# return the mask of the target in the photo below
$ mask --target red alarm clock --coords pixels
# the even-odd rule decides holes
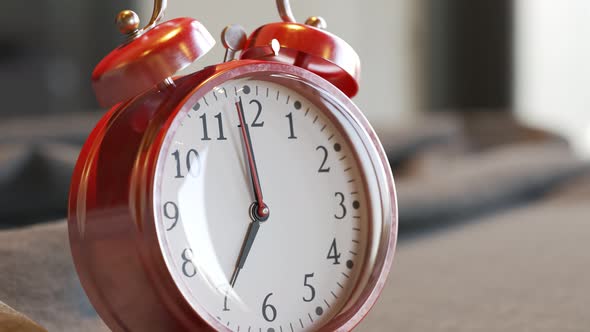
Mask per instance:
[[[167,1],[157,0],[150,24],[140,30],[137,15],[129,10],[119,13],[117,23],[128,39],[99,63],[92,76],[93,86],[100,104],[111,108],[100,121],[84,145],[74,171],[69,202],[69,232],[73,257],[82,285],[101,318],[115,331],[240,331],[244,332],[351,331],[367,314],[381,292],[392,263],[397,235],[397,209],[394,182],[385,154],[371,126],[350,98],[357,93],[361,62],[355,52],[345,41],[326,31],[325,20],[314,16],[304,24],[296,23],[287,0],[277,0],[282,22],[263,25],[248,37],[241,26],[231,25],[221,33],[227,52],[224,61],[183,77],[173,75],[208,52],[215,42],[201,23],[185,17],[158,24]]]

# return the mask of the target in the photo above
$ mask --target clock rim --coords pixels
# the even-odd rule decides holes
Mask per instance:
[[[189,91],[168,116],[165,122],[160,128],[157,138],[148,144],[154,156],[150,165],[149,178],[153,181],[156,177],[158,158],[167,134],[177,115],[184,109],[187,104],[194,103],[214,88],[228,81],[246,77],[250,74],[269,73],[274,74],[291,75],[312,85],[320,88],[343,106],[342,111],[349,113],[356,122],[359,127],[363,129],[375,149],[377,156],[371,156],[371,162],[375,163],[378,156],[379,165],[384,173],[385,188],[379,188],[382,195],[384,190],[389,191],[391,211],[386,211],[382,219],[387,219],[387,215],[391,216],[391,223],[389,233],[380,235],[386,235],[390,238],[379,248],[378,259],[373,264],[373,270],[364,290],[352,306],[345,304],[346,312],[357,312],[349,317],[342,317],[342,312],[337,313],[333,320],[323,327],[327,331],[350,331],[361,322],[375,304],[385,285],[392,263],[396,245],[398,228],[397,199],[393,177],[386,155],[378,138],[371,125],[357,106],[340,89],[321,77],[307,70],[283,63],[251,60],[237,60],[217,66],[219,70]],[[217,330],[230,331],[226,326],[221,324],[204,309],[204,314],[212,317],[207,318],[199,312],[181,295],[186,304],[202,319]],[[157,246],[160,250],[162,262],[168,272],[155,227],[155,218],[153,214],[153,190],[155,183],[149,185],[150,194],[148,206],[151,210],[150,217],[150,225],[154,226]]]

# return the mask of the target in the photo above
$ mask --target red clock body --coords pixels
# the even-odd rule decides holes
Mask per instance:
[[[359,58],[345,42],[314,27],[292,23],[280,23],[263,26],[248,38],[240,59],[210,66],[190,75],[169,78],[177,70],[200,57],[213,46],[212,38],[201,25],[190,19],[177,19],[154,27],[108,56],[97,68],[92,78],[100,102],[112,106],[93,130],[83,148],[74,171],[69,200],[69,233],[73,257],[83,288],[102,319],[113,331],[266,331],[294,330],[351,331],[366,315],[381,293],[392,263],[397,233],[397,200],[391,170],[377,136],[358,107],[348,98],[358,91]],[[301,37],[310,38],[322,45],[309,46]]]

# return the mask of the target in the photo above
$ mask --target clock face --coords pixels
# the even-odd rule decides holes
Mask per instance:
[[[227,81],[183,107],[171,124],[159,155],[154,190],[154,212],[159,241],[168,270],[188,303],[214,327],[237,331],[279,332],[316,330],[337,317],[348,305],[356,290],[370,272],[371,233],[376,229],[373,210],[379,203],[378,191],[372,190],[366,172],[367,152],[345,111],[309,86],[292,78],[260,75]],[[260,221],[252,208],[257,199],[248,158],[249,145],[252,150],[261,191],[269,213],[268,220]],[[248,130],[243,130],[240,119],[242,115]]]

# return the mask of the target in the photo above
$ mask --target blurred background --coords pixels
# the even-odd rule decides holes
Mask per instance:
[[[522,120],[532,125],[550,129],[567,137],[581,154],[590,152],[590,96],[586,87],[590,85],[590,68],[584,64],[590,56],[589,23],[590,3],[584,0],[573,0],[563,3],[547,0],[504,0],[475,2],[466,0],[374,0],[369,3],[356,0],[324,1],[295,1],[291,4],[300,21],[311,15],[320,15],[327,19],[330,31],[347,40],[359,53],[363,63],[361,92],[356,100],[372,122],[384,127],[418,112],[446,110],[494,110],[515,113]],[[121,8],[133,8],[145,22],[151,13],[151,0],[63,1],[24,0],[6,3],[0,17],[0,89],[4,106],[0,111],[2,117],[66,112],[99,111],[89,84],[89,76],[95,64],[122,41],[113,24],[113,18]],[[228,23],[239,23],[250,31],[267,22],[278,19],[273,0],[233,1],[201,1],[175,0],[170,2],[166,17],[192,16],[202,21],[216,37]],[[223,50],[219,44],[216,49],[185,72],[222,60]],[[382,97],[387,95],[389,107],[383,108]]]
[[[590,1],[584,0],[370,0],[292,0],[293,11],[300,22],[316,14],[328,20],[328,30],[352,44],[362,59],[361,93],[354,99],[374,126],[382,140],[395,175],[399,194],[400,242],[393,274],[379,303],[359,331],[385,331],[385,326],[404,331],[587,331],[590,325],[588,281],[590,221],[590,107]],[[134,9],[147,22],[154,4],[149,0],[7,0],[0,12],[0,245],[0,299],[54,331],[104,331],[80,289],[71,264],[64,221],[69,180],[81,144],[105,110],[99,108],[91,90],[90,75],[97,62],[123,41],[113,22],[119,10]],[[189,15],[201,21],[216,38],[228,23],[242,24],[249,32],[266,23],[280,20],[273,0],[225,1],[170,0],[165,19]],[[215,49],[183,72],[188,73],[223,60],[224,49],[219,42]],[[32,272],[39,278],[30,281]]]

